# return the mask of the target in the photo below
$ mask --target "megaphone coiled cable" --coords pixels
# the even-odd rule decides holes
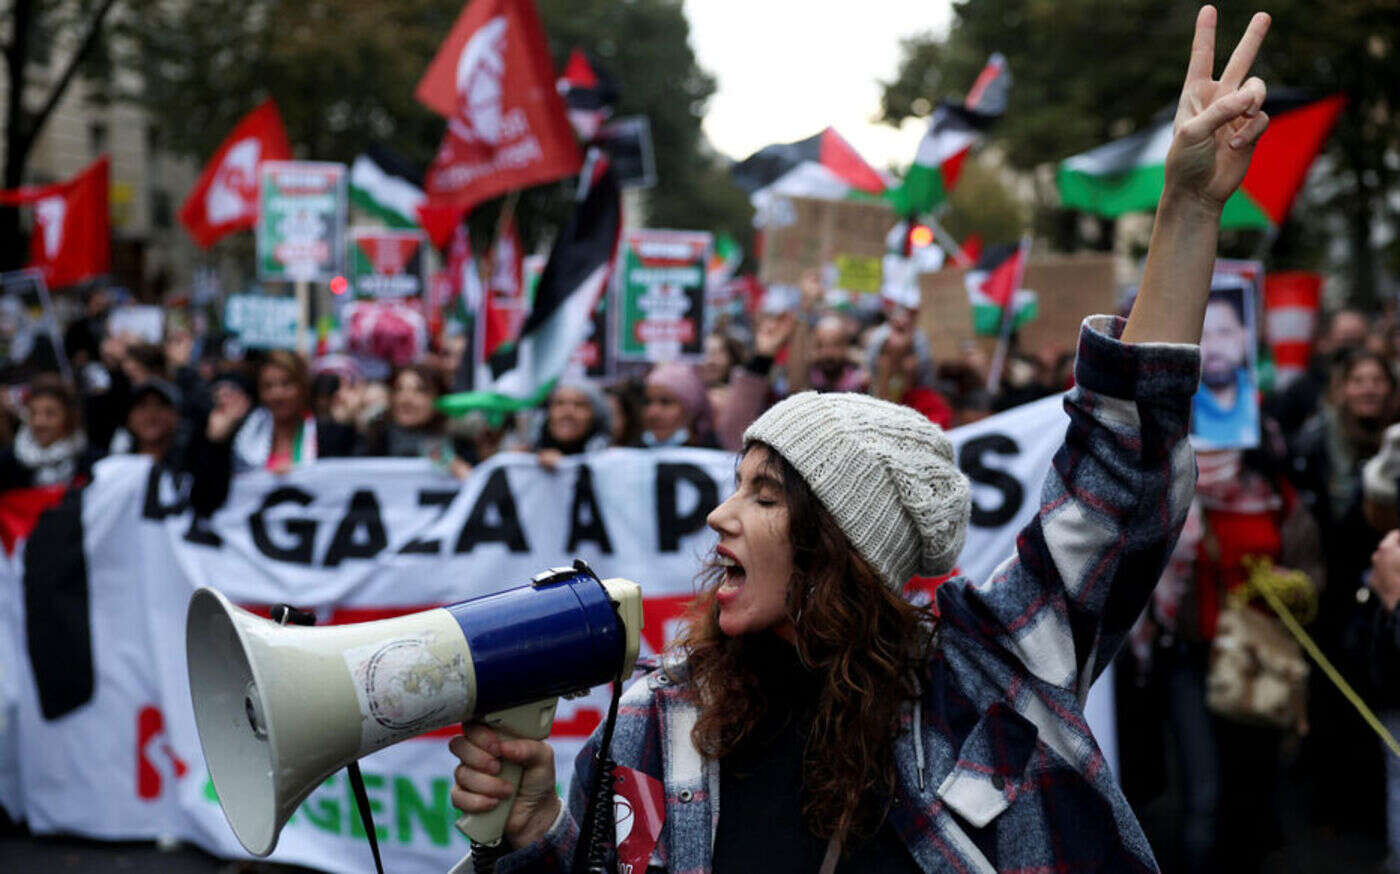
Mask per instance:
[[[613,818],[604,814],[612,811],[616,764],[609,756],[624,680],[620,672],[614,681],[608,714],[595,758],[595,767],[579,844],[575,851],[573,870],[576,874],[614,874],[610,868],[608,856],[615,834]]]

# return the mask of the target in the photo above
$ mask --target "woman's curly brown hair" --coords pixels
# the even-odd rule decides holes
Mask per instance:
[[[769,469],[783,482],[795,573],[789,588],[789,614],[795,621],[797,651],[802,663],[819,675],[820,693],[803,757],[803,817],[809,829],[820,838],[839,837],[846,846],[872,836],[884,820],[895,784],[893,745],[898,732],[901,705],[917,696],[933,627],[931,612],[912,605],[886,587],[872,566],[858,554],[837,523],[791,464],[764,444],[750,443],[744,454],[758,447],[767,452]],[[686,656],[688,683],[700,711],[691,737],[698,750],[712,759],[724,758],[752,733],[765,713],[766,701],[753,658],[745,658],[753,643],[724,635],[719,626],[715,592],[723,580],[724,569],[713,563],[702,572],[703,590],[690,609],[688,628],[675,644]]]

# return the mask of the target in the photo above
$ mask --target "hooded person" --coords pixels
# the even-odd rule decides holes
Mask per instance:
[[[593,381],[580,377],[567,377],[560,380],[550,393],[545,406],[545,415],[540,423],[534,447],[545,467],[553,467],[561,457],[603,450],[611,446],[612,410],[606,394]]]
[[[1042,491],[1040,510],[1019,535],[1015,552],[984,582],[953,575],[937,589],[937,614],[902,597],[909,578],[954,570],[970,517],[970,489],[944,431],[913,409],[855,393],[799,393],[771,407],[745,431],[732,494],[706,517],[717,539],[682,634],[623,696],[614,724],[600,725],[578,755],[567,805],[555,791],[554,751],[545,742],[505,737],[478,723],[448,743],[457,760],[451,802],[467,814],[509,805],[497,871],[561,871],[574,857],[604,733],[611,731],[608,758],[659,783],[657,841],[618,861],[633,870],[808,872],[973,871],[1156,871],[1152,850],[1082,715],[1089,688],[1111,661],[1147,602],[1180,530],[1194,487],[1195,463],[1187,435],[1200,364],[1199,343],[1222,206],[1244,177],[1252,145],[1264,130],[1262,81],[1241,83],[1269,21],[1257,15],[1221,83],[1210,78],[1215,9],[1202,9],[1170,156],[1141,291],[1129,319],[1090,316],[1080,329],[1075,387],[1065,398],[1069,422]],[[499,777],[502,758],[523,766],[518,788]],[[455,871],[481,870],[470,856]]]
[[[645,379],[645,399],[642,416],[643,431],[639,445],[648,448],[679,446],[718,448],[719,443],[714,431],[713,414],[706,386],[695,368],[690,365],[672,362],[655,365]]]

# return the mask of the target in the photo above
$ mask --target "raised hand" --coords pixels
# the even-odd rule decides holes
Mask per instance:
[[[1213,6],[1204,6],[1198,14],[1189,64],[1174,123],[1174,136],[1166,162],[1166,186],[1200,198],[1218,210],[1244,179],[1254,147],[1269,121],[1261,107],[1267,94],[1263,81],[1256,76],[1245,80],[1271,22],[1268,14],[1256,12],[1218,80],[1213,78],[1217,14]]]
[[[771,358],[775,356],[790,339],[794,331],[795,318],[791,312],[760,317],[755,331],[754,346],[756,354]]]
[[[206,428],[207,438],[214,442],[223,442],[231,437],[236,427],[248,413],[251,407],[249,400],[242,392],[221,384],[214,389],[214,406],[208,417]]]
[[[1218,80],[1213,78],[1216,9],[1205,5],[1198,15],[1188,69],[1174,124],[1174,134],[1165,164],[1165,184],[1158,207],[1139,293],[1121,338],[1128,343],[1152,342],[1199,343],[1216,251],[1220,218],[1225,203],[1244,179],[1255,145],[1268,123],[1261,107],[1265,98],[1265,84],[1258,78],[1245,79],[1271,22],[1268,14],[1256,13]]]

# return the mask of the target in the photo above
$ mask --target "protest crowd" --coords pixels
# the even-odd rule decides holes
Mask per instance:
[[[439,290],[418,266],[416,316],[361,325],[342,299],[344,269],[310,269],[311,283],[340,281],[333,328],[302,320],[286,342],[253,341],[213,305],[168,306],[153,331],[124,316],[129,295],[99,275],[43,291],[58,300],[8,363],[0,406],[0,507],[3,511],[7,548],[43,522],[42,513],[101,478],[104,460],[140,456],[181,484],[194,517],[216,517],[241,476],[292,476],[332,460],[417,459],[449,488],[515,452],[545,473],[619,449],[740,451],[747,427],[780,400],[804,391],[858,393],[905,406],[950,432],[1073,389],[1075,335],[1028,342],[1015,299],[1028,272],[1029,244],[1005,247],[992,259],[939,240],[950,269],[970,268],[963,318],[989,299],[995,306],[993,330],[942,336],[932,293],[921,289],[911,235],[938,223],[927,199],[890,217],[884,264],[884,280],[866,288],[829,262],[843,242],[823,239],[824,256],[777,281],[742,255],[680,294],[694,306],[629,355],[618,352],[638,331],[625,299],[629,258],[645,262],[647,240],[621,229],[615,173],[622,159],[582,129],[565,172],[545,171],[549,180],[579,174],[578,210],[526,292],[517,238],[478,266],[457,207],[443,234],[434,233],[426,207],[415,228],[456,274]],[[1108,681],[1116,695],[1117,773],[1165,871],[1279,871],[1283,853],[1340,853],[1378,870],[1400,871],[1400,577],[1400,313],[1392,301],[1376,311],[1318,299],[1315,274],[1307,328],[1288,366],[1266,329],[1275,302],[1263,259],[1217,268],[1207,313],[1193,434],[1199,473],[1184,530]],[[1343,689],[1275,615],[1278,598],[1345,681]],[[456,206],[543,181],[542,177],[481,195],[425,184],[427,198]],[[953,108],[982,125],[1005,108],[980,92]],[[739,162],[749,191],[766,192],[787,170]],[[514,286],[509,318],[490,315],[501,270]],[[578,292],[593,296],[577,325],[552,321]],[[570,247],[607,277],[574,275],[560,252]],[[723,256],[707,234],[700,259],[679,260],[703,273]],[[22,811],[7,811],[6,829],[24,829]],[[921,581],[912,597],[927,599],[937,579]],[[446,99],[446,115],[467,111],[452,92]],[[782,197],[822,199],[803,188],[786,188]],[[30,545],[62,552],[64,544],[36,537]],[[1042,297],[1041,310],[1079,306]],[[46,564],[51,557],[23,555],[24,566]],[[294,268],[274,278],[301,282]],[[1121,316],[1133,301],[1117,292]],[[506,217],[496,234],[514,234]]]

